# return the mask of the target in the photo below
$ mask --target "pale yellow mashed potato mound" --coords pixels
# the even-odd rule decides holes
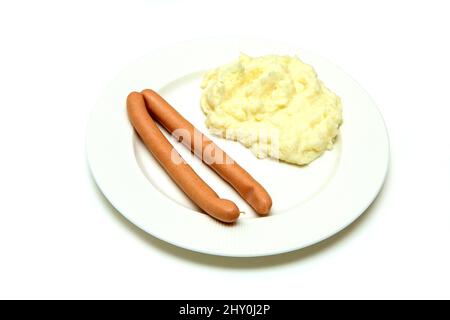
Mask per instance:
[[[304,63],[296,57],[270,55],[254,58],[242,54],[238,61],[209,71],[204,74],[201,86],[203,90],[201,101],[202,109],[206,116],[206,124],[212,133],[230,139],[238,140],[260,158],[268,156],[301,166],[309,163],[331,148],[339,131],[339,127],[342,121],[342,108],[340,98],[332,92],[319,80],[315,71],[310,65]]]

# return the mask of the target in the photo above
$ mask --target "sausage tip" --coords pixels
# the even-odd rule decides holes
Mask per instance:
[[[220,220],[227,223],[232,223],[236,221],[239,217],[240,215],[240,211],[236,204],[233,202],[229,200],[225,199],[221,199],[221,205],[223,212],[223,213],[220,217],[216,217]]]
[[[127,97],[127,101],[131,99],[134,99],[139,97],[142,95],[138,92],[134,91],[130,93],[129,94]]]

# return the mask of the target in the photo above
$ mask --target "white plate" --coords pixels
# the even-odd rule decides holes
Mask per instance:
[[[342,230],[360,216],[375,198],[383,183],[387,171],[389,155],[388,137],[382,117],[368,94],[352,79],[338,67],[318,56],[285,44],[252,39],[210,39],[192,41],[172,46],[144,56],[126,69],[110,84],[94,109],[88,125],[87,144],[88,158],[92,173],[99,187],[112,204],[131,222],[152,235],[175,245],[192,250],[215,255],[248,257],[277,254],[303,248],[325,239]],[[336,146],[308,166],[302,167],[287,164],[268,159],[259,160],[247,149],[238,143],[212,137],[212,139],[267,188],[273,199],[272,215],[263,218],[257,217],[239,195],[181,145],[176,143],[176,148],[204,180],[223,197],[235,201],[244,213],[236,225],[228,226],[218,222],[198,210],[173,183],[141,143],[128,121],[125,105],[126,96],[130,91],[151,88],[162,94],[175,108],[204,133],[208,133],[199,104],[201,92],[199,87],[202,71],[236,60],[240,52],[255,56],[267,54],[296,54],[306,62],[312,64],[325,84],[342,98],[344,122]]]

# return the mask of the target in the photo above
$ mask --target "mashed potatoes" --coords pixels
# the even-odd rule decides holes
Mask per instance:
[[[203,90],[201,101],[202,110],[206,115],[206,124],[212,133],[230,139],[237,140],[252,150],[257,157],[271,157],[299,165],[308,164],[332,147],[342,121],[342,110],[340,98],[324,86],[311,66],[304,63],[296,57],[270,55],[256,58],[252,58],[242,54],[237,62],[205,72],[201,86]]]

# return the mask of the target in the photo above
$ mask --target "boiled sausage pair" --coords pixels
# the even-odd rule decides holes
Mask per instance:
[[[236,190],[254,209],[259,215],[266,215],[270,211],[272,204],[271,198],[265,189],[247,172],[229,157],[226,153],[200,132],[189,122],[174,109],[171,105],[155,92],[147,89],[140,93],[136,92],[130,93],[127,99],[127,109],[130,121],[145,145],[173,180],[191,200],[207,213],[218,220],[229,223],[234,222],[238,219],[240,212],[235,203],[229,200],[220,198],[195,172],[176,151],[159,129],[153,120],[154,119],[173,135]],[[191,138],[185,140],[186,134]]]

